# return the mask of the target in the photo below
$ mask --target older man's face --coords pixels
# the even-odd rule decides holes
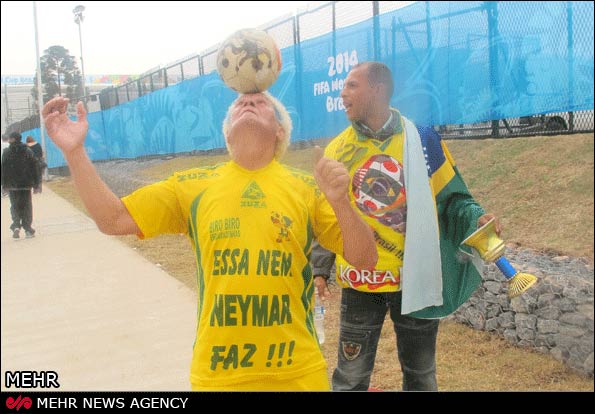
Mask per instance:
[[[273,104],[261,93],[243,95],[235,102],[230,115],[230,124],[229,143],[233,145],[235,140],[240,139],[243,135],[257,133],[263,140],[270,139],[273,144],[276,140],[280,125],[275,114],[275,110]]]

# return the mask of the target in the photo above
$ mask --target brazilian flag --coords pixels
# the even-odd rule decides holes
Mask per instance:
[[[437,318],[444,317],[452,313],[466,301],[480,285],[482,277],[471,261],[459,261],[458,249],[461,242],[477,229],[477,220],[485,213],[482,207],[473,199],[454,162],[445,143],[432,127],[417,127],[422,143],[431,186],[436,202],[440,235],[440,246],[442,269],[443,287],[442,294],[444,303],[440,306],[431,306],[409,314],[409,316],[421,318]]]

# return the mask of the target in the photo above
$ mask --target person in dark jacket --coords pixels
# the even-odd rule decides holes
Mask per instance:
[[[40,174],[43,176],[44,171],[47,166],[46,162],[45,162],[43,150],[41,145],[35,140],[33,136],[30,135],[26,137],[26,144],[32,151],[39,164]],[[34,192],[41,193],[42,189],[42,185],[40,180],[40,185],[36,188]]]
[[[11,204],[11,214],[13,222],[10,227],[13,232],[13,239],[19,239],[21,227],[25,230],[26,238],[34,237],[36,231],[31,227],[32,221],[32,202],[31,189],[36,188],[40,185],[41,179],[39,164],[32,151],[26,145],[21,142],[22,138],[21,134],[17,132],[12,132],[9,137],[9,147],[3,152],[2,156],[1,179],[2,191],[8,191]]]

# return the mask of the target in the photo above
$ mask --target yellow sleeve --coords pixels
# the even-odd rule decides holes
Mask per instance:
[[[140,188],[129,195],[122,198],[122,201],[140,229],[142,233],[138,238],[150,238],[161,234],[170,233],[187,233],[187,220],[183,215],[175,189],[176,178],[172,175],[169,179]]]

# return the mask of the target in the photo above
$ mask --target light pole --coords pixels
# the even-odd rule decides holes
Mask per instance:
[[[39,38],[37,16],[36,0],[33,4],[34,21],[35,33],[36,60],[37,66],[37,74],[36,78],[37,92],[37,101],[39,117],[41,144],[46,163],[49,160],[46,145],[44,130],[44,121],[42,115],[43,99],[43,95],[41,77],[41,66],[39,48]],[[47,182],[49,178],[48,168],[44,168],[44,178]]]
[[[83,12],[86,8],[80,4],[73,9],[73,11],[75,18],[74,20],[77,25],[78,23],[79,30],[80,50],[80,54],[82,77],[83,101],[86,109],[87,102],[87,98],[85,82],[85,75],[83,57],[83,47],[82,40],[81,23],[84,19]]]

